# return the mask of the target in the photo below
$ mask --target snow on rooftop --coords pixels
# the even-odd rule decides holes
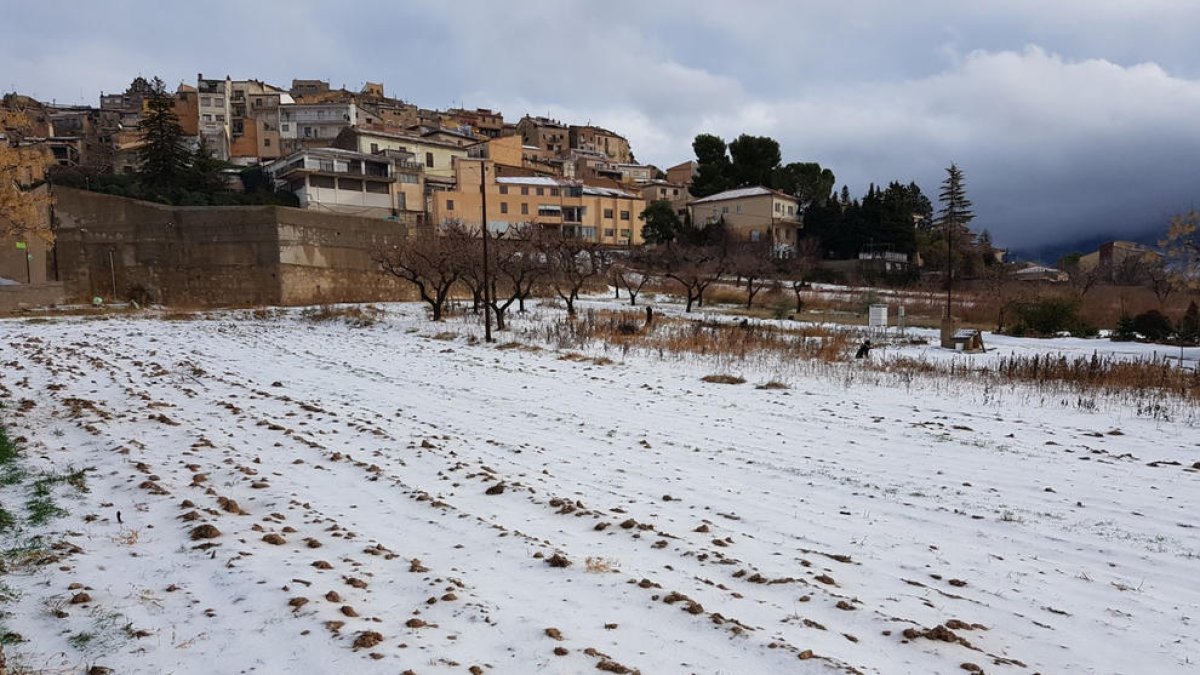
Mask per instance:
[[[721,201],[773,194],[779,194],[774,191],[764,187],[758,186],[729,190],[695,200],[691,203],[701,203]]]
[[[564,180],[551,177],[535,176],[512,176],[510,177],[497,177],[496,182],[500,184],[512,184],[537,186],[558,187],[572,184]]]

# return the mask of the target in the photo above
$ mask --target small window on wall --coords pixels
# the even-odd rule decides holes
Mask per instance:
[[[434,165],[434,156],[432,152],[427,152],[425,156],[425,161],[426,167],[432,168]]]
[[[500,205],[500,211],[503,215],[508,213],[508,203],[506,202],[501,202]]]
[[[604,237],[609,238],[611,238],[615,236],[615,230],[610,228],[606,228],[605,230],[604,228]]]
[[[454,200],[447,200],[446,205],[447,210],[451,210],[450,211],[454,210],[455,206]]]
[[[606,219],[612,219],[614,216],[614,209],[603,209],[603,217]]]
[[[522,203],[521,206],[521,214],[524,215],[528,215],[529,211],[529,207],[528,203]]]
[[[620,219],[626,221],[630,220],[630,212],[628,211],[622,210],[620,213]]]
[[[499,188],[499,193],[503,195],[507,195],[508,193],[508,186],[506,185],[500,185]]]

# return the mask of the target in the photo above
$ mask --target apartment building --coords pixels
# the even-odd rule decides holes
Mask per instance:
[[[230,157],[231,136],[230,129],[232,81],[228,76],[223,80],[203,78],[203,74],[199,74],[197,80],[198,109],[199,120],[198,127],[200,135],[214,156],[219,159],[226,160]]]
[[[571,148],[569,127],[555,120],[543,117],[533,117],[526,115],[516,125],[517,132],[521,135],[524,145],[536,147],[556,156],[567,154]]]
[[[435,192],[431,195],[431,222],[457,221],[478,227],[483,216],[480,182],[487,197],[487,222],[489,231],[500,234],[514,224],[531,223],[568,237],[576,237],[595,243],[612,246],[640,245],[643,241],[639,216],[646,207],[640,194],[618,188],[557,177],[537,176],[497,176],[497,168],[493,160],[460,158],[455,161],[455,187],[450,190]]]
[[[470,127],[473,132],[485,138],[499,138],[503,133],[505,126],[502,114],[488,109],[477,108],[473,110],[467,110],[459,108],[453,108],[447,111],[446,115],[452,119],[456,125]]]
[[[454,178],[453,164],[456,158],[467,158],[468,149],[455,143],[449,143],[376,126],[368,128],[344,128],[331,144],[335,147],[367,154],[377,154],[389,150],[412,153],[417,163],[421,164],[428,184],[451,186]]]
[[[296,195],[302,208],[369,217],[392,218],[416,224],[424,210],[423,187],[421,183],[421,167],[408,156],[393,154],[370,155],[336,148],[304,148],[264,166],[279,189],[286,189]]]
[[[618,164],[632,164],[634,160],[629,143],[624,137],[612,131],[600,127],[588,125],[584,126],[571,125],[568,131],[569,144],[571,149],[601,153],[610,160]]]
[[[679,184],[689,186],[692,184],[694,178],[698,171],[698,162],[695,160],[689,160],[669,168],[665,172],[667,181],[674,184]]]
[[[723,220],[727,231],[734,237],[751,242],[767,241],[782,249],[795,246],[799,239],[799,231],[802,227],[799,201],[790,195],[759,186],[730,190],[688,202],[693,224],[699,227]]]
[[[666,201],[670,203],[677,214],[682,218],[687,212],[688,204],[692,199],[688,186],[683,184],[674,183],[664,180],[652,180],[640,185],[642,197],[648,203],[655,201]]]
[[[230,117],[231,159],[235,161],[252,162],[262,159],[274,159],[283,156],[284,152],[281,133],[281,105],[294,103],[292,96],[282,89],[257,80],[240,80],[231,82],[230,107]]]
[[[286,154],[305,147],[320,147],[330,145],[343,130],[355,126],[359,120],[359,110],[354,102],[331,102],[327,103],[295,103],[279,105],[279,128],[280,142]]]

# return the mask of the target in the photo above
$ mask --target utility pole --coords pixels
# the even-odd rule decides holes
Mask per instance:
[[[489,238],[487,216],[486,181],[486,160],[480,157],[480,178],[481,212],[482,216],[481,223],[482,249],[483,258],[482,269],[482,279],[485,323],[485,343],[493,343],[491,316],[491,303],[488,242]]]
[[[945,318],[951,319],[953,263],[952,258],[953,247],[952,243],[955,224],[952,218],[948,218],[946,226],[947,254],[946,281],[947,289]]]

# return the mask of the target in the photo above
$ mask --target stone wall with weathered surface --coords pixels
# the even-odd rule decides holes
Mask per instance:
[[[155,301],[177,306],[213,306],[302,304],[408,299],[411,293],[394,279],[384,276],[371,261],[371,251],[404,238],[404,226],[392,222],[269,206],[233,207],[174,207],[83,191],[58,188],[58,263],[70,298],[84,301],[93,297],[125,299],[147,295]]]
[[[390,248],[406,236],[406,227],[401,223],[313,212],[298,209],[280,208],[278,218],[281,304],[316,304],[328,302],[368,302],[410,300],[415,298],[410,286],[393,276],[382,274],[372,259],[372,251]]]
[[[60,304],[64,303],[65,297],[63,285],[57,282],[49,282],[38,284],[28,285],[24,284],[10,285],[0,285],[0,314],[6,314],[20,311],[28,308]]]

